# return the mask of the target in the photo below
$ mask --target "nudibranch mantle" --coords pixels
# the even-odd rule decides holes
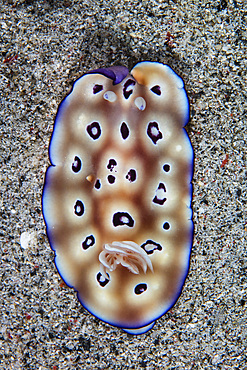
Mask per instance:
[[[72,90],[59,106],[49,149],[51,165],[47,170],[43,194],[43,212],[50,244],[55,253],[55,264],[66,284],[76,290],[81,304],[89,311],[100,319],[133,334],[144,333],[152,327],[155,321],[173,306],[180,294],[188,272],[193,233],[191,202],[192,193],[193,149],[184,127],[189,119],[189,105],[183,81],[169,66],[153,62],[138,63],[130,73],[127,68],[119,66],[90,71],[75,82]]]

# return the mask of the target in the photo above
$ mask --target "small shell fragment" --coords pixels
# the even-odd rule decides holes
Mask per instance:
[[[35,232],[23,232],[20,237],[20,244],[23,249],[27,249],[31,244],[34,241],[36,234]]]
[[[76,81],[71,92],[59,105],[49,149],[51,165],[47,170],[43,194],[43,212],[50,244],[55,253],[55,264],[64,281],[77,291],[79,300],[86,309],[102,320],[133,334],[141,334],[150,329],[156,320],[170,309],[179,297],[188,272],[193,233],[191,202],[192,193],[193,149],[184,127],[189,119],[189,104],[182,79],[167,65],[151,62],[143,62],[136,65],[130,73],[126,67],[117,66],[90,71]]]

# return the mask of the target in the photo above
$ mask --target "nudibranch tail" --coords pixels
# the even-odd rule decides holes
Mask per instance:
[[[154,326],[155,322],[151,322],[151,323],[145,326],[138,328],[122,328],[122,330],[123,330],[129,334],[136,335],[143,334],[150,330],[153,326]]]

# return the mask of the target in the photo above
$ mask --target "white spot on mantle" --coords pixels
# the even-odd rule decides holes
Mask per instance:
[[[112,91],[109,91],[105,92],[104,96],[103,96],[105,100],[112,102],[115,102],[117,98],[116,94]]]
[[[146,106],[146,100],[145,102],[144,98],[140,97],[137,97],[135,100],[135,104],[138,109],[142,111],[145,110]]]

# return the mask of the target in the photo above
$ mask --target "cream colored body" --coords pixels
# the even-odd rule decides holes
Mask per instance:
[[[126,328],[137,328],[147,325],[168,310],[174,303],[179,295],[188,270],[193,225],[191,219],[191,179],[193,155],[190,142],[183,128],[188,113],[187,100],[182,81],[169,67],[156,63],[145,63],[138,64],[121,83],[114,86],[111,80],[99,74],[85,75],[75,83],[73,90],[64,102],[58,113],[50,150],[54,167],[48,169],[44,195],[45,215],[50,241],[56,255],[56,265],[61,275],[68,284],[78,291],[79,299],[88,310],[101,319],[114,325]],[[109,281],[103,288],[96,279],[101,267],[99,257],[104,245],[115,242],[131,241],[142,247],[147,240],[152,240],[163,248],[147,255],[154,269],[139,269],[139,273],[134,273],[119,263],[113,271],[109,271]],[[134,226],[123,225],[113,226],[113,215],[118,212],[127,212],[134,221]],[[154,143],[147,133],[149,122],[156,122],[163,137]],[[88,125],[94,122],[99,122],[101,130],[100,138],[93,140],[88,133]],[[123,96],[123,86],[129,78],[137,83],[128,99]],[[81,217],[75,214],[74,205],[79,198],[84,204],[84,213]],[[82,162],[81,170],[76,174],[70,169],[76,155]],[[84,250],[81,243],[90,235],[94,236],[95,244]],[[148,287],[142,294],[135,294],[135,287],[144,282]],[[123,122],[129,127],[129,136],[124,139],[120,129]],[[131,182],[126,177],[131,168],[136,172],[136,180]],[[103,90],[96,94],[92,94],[95,84],[103,86]],[[160,86],[161,95],[154,94],[150,89],[156,85]],[[107,165],[110,159],[114,159],[118,164],[109,169]],[[161,203],[166,198],[163,205],[152,202],[156,195]],[[115,176],[115,183],[108,182],[108,176]],[[162,167],[169,163],[170,169],[167,173]],[[96,180],[100,180],[100,189],[95,188]],[[166,190],[158,189],[160,183],[165,185]],[[156,128],[152,126],[151,133],[157,134]],[[169,229],[164,229],[164,223],[169,223]]]

